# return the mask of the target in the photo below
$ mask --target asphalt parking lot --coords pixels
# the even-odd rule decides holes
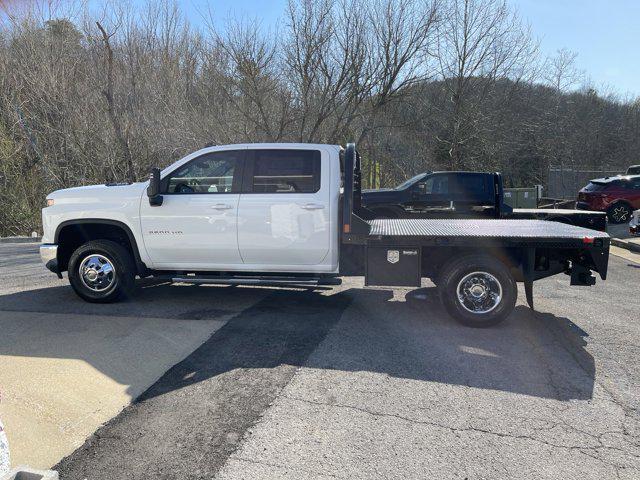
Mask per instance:
[[[536,313],[526,308],[522,291],[514,314],[500,327],[478,331],[457,325],[442,312],[430,283],[418,290],[363,289],[361,279],[351,279],[338,289],[316,292],[255,288],[170,286],[146,281],[133,301],[107,306],[90,306],[75,297],[66,283],[45,272],[38,262],[35,245],[0,244],[0,382],[11,382],[0,409],[9,438],[22,451],[47,449],[55,434],[44,440],[12,430],[31,421],[20,413],[20,392],[29,391],[10,368],[24,368],[32,358],[67,360],[89,365],[81,374],[98,379],[105,392],[120,391],[120,403],[110,404],[103,395],[93,395],[86,425],[68,437],[56,461],[62,479],[167,478],[439,478],[633,479],[640,478],[640,324],[638,292],[640,264],[634,255],[611,256],[609,279],[590,288],[570,287],[564,275],[535,283]],[[58,401],[69,409],[61,420],[41,414],[52,433],[68,434],[74,409],[83,403]],[[84,384],[84,380],[65,378],[59,364],[38,363],[48,384]],[[67,398],[65,391],[49,389],[36,404],[23,407],[43,413],[51,397]],[[127,396],[138,399],[110,420],[94,413],[104,407],[111,413]],[[92,348],[52,348],[70,339]],[[134,356],[137,341],[158,342]],[[157,356],[166,345],[174,345],[170,355]],[[133,334],[139,323],[144,324],[145,335]]]

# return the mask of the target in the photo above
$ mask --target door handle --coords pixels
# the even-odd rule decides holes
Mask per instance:
[[[227,204],[220,203],[216,204],[211,207],[212,209],[221,210],[226,210],[234,208],[232,207],[234,206]]]
[[[301,209],[302,208],[306,210],[313,210],[324,209],[325,207],[324,205],[318,204],[309,203],[307,204],[301,205]]]

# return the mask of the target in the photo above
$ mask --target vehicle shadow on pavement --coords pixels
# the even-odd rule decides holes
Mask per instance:
[[[173,286],[156,282],[142,283],[139,294],[131,301],[107,305],[88,304],[78,299],[68,287],[55,287],[0,296],[0,311],[38,312],[44,320],[49,313],[83,314],[88,322],[93,317],[128,317],[130,321],[114,324],[113,335],[118,335],[131,328],[136,317],[202,320],[215,319],[230,313],[235,315],[197,350],[170,370],[140,398],[146,399],[188,386],[237,369],[270,369],[282,364],[349,371],[367,371],[416,380],[468,386],[563,400],[592,398],[595,370],[593,357],[585,350],[585,334],[569,319],[532,311],[524,306],[517,306],[513,314],[501,325],[486,329],[474,329],[459,325],[445,313],[438,302],[435,287],[411,291],[403,298],[395,298],[391,291],[353,288],[336,293],[254,288]],[[0,354],[53,357],[79,354],[96,368],[123,384],[131,381],[123,367],[112,368],[110,359],[77,346],[36,351],[28,346],[13,345],[8,352],[0,346]],[[259,294],[266,296],[245,310],[239,304]],[[322,341],[322,350],[310,357]]]

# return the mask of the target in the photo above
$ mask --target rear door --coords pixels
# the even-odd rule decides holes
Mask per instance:
[[[261,266],[271,266],[276,269],[295,271],[297,266],[312,266],[322,264],[329,252],[331,244],[330,203],[330,163],[327,153],[319,150],[295,148],[264,148],[247,151],[247,160],[238,212],[238,243],[241,257],[247,267],[253,265],[259,270]]]

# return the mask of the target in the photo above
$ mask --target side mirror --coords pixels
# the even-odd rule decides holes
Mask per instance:
[[[156,167],[153,167],[150,173],[149,181],[149,185],[147,189],[147,195],[151,206],[161,206],[163,202],[163,198],[160,194],[161,184],[160,173],[160,169]]]

